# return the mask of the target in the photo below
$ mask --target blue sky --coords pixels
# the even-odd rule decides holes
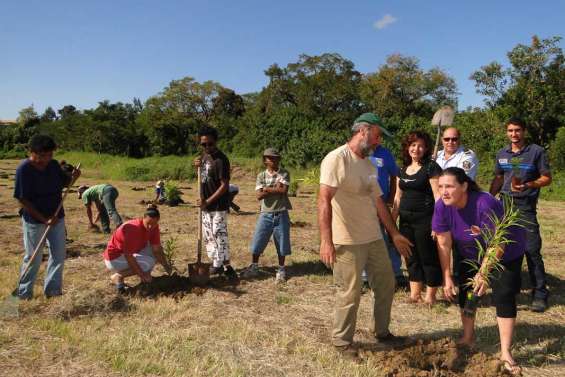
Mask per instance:
[[[275,62],[281,65],[296,61],[300,53],[312,55],[335,51],[353,62],[362,73],[375,72],[392,52],[417,57],[423,68],[440,67],[457,79],[460,108],[482,105],[482,97],[476,94],[473,84],[468,78],[473,71],[494,60],[506,63],[506,53],[518,43],[527,44],[534,33],[544,38],[556,35],[565,36],[565,1],[409,0],[320,1],[296,0],[149,1],[143,0],[51,1],[1,0],[0,5],[0,119],[16,119],[19,110],[32,104],[40,114],[48,105],[56,109],[70,103],[81,109],[94,107],[102,100],[130,102],[134,96],[144,100],[162,90],[172,80],[192,75],[197,81],[214,80],[241,93],[261,90],[267,81],[263,71]]]

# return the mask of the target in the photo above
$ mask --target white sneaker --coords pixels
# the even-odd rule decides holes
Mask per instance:
[[[276,274],[275,281],[275,283],[282,283],[286,282],[286,270],[284,269],[279,269]]]

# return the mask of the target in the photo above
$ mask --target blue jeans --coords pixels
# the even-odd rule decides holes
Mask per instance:
[[[47,296],[56,296],[62,294],[62,286],[63,268],[66,255],[65,244],[65,227],[64,218],[62,218],[48,231],[46,243],[49,251],[49,257],[44,284],[44,294]],[[29,262],[36,246],[40,240],[47,226],[41,223],[30,223],[22,219],[23,233],[23,237],[25,252],[20,272],[21,275]],[[20,282],[18,289],[18,296],[27,299],[32,298],[33,294],[33,286],[42,261],[42,249],[36,255],[29,270],[24,276],[20,276]]]
[[[277,212],[261,212],[257,220],[255,231],[251,247],[251,251],[253,255],[258,255],[262,254],[268,243],[272,234],[278,256],[286,256],[291,254],[290,235],[290,218],[287,210],[283,211]]]

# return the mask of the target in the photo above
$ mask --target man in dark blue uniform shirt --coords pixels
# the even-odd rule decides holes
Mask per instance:
[[[506,134],[511,144],[503,148],[497,153],[495,167],[495,177],[491,183],[490,192],[493,196],[500,192],[513,198],[514,205],[518,208],[521,217],[525,222],[525,227],[527,231],[526,258],[532,287],[532,297],[531,310],[538,312],[546,311],[547,306],[548,290],[546,284],[546,275],[541,250],[542,243],[537,218],[537,205],[540,189],[550,184],[552,179],[546,152],[543,148],[535,144],[527,144],[525,139],[526,129],[525,123],[521,119],[513,118],[506,123]]]

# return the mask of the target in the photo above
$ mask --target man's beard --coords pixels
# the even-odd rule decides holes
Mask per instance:
[[[374,145],[369,144],[369,137],[367,134],[364,139],[360,142],[361,154],[365,157],[371,156],[375,149]]]

